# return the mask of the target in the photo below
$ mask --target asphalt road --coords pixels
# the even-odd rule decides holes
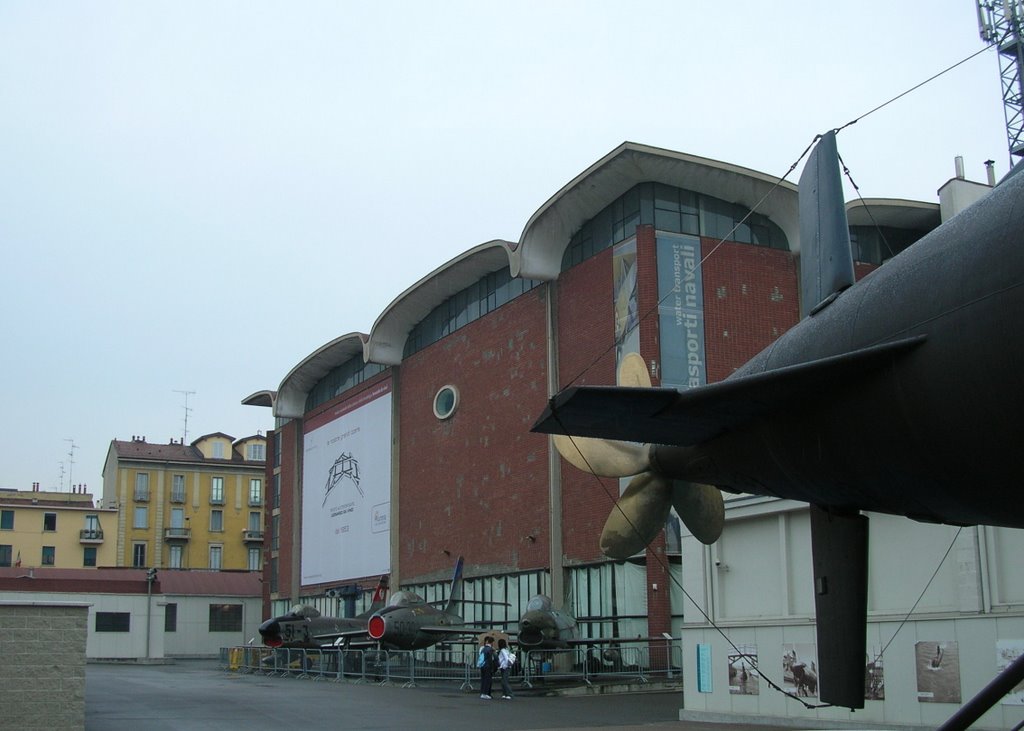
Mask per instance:
[[[477,692],[461,692],[455,686],[427,685],[412,688],[239,674],[219,670],[214,661],[181,661],[168,665],[88,664],[86,672],[86,731],[167,731],[185,729],[192,731],[276,731],[293,728],[384,729],[443,729],[447,731],[518,731],[592,728],[645,729],[670,728],[685,731],[750,731],[764,727],[683,722],[677,720],[681,699],[679,691],[562,697],[521,695],[510,701],[480,699]]]

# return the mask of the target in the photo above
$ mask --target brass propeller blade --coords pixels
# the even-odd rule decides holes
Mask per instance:
[[[610,558],[625,559],[643,550],[657,535],[659,531],[663,529],[672,504],[672,481],[645,471],[632,480],[609,515],[600,538],[600,546],[603,553]]]
[[[671,503],[683,522],[698,541],[708,545],[714,543],[721,535],[724,525],[724,501],[720,490],[716,487],[704,484],[683,482],[673,483]]]
[[[553,442],[560,455],[578,469],[603,477],[623,477],[637,474],[650,468],[647,445],[637,443],[586,437],[571,437],[563,435],[553,435]]]
[[[633,352],[624,355],[619,365],[618,378],[618,385],[626,387],[637,387],[650,388],[652,384],[644,358],[637,353]]]

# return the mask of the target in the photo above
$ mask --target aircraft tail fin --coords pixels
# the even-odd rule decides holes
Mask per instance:
[[[374,593],[369,611],[371,614],[384,607],[389,587],[389,578],[387,574],[383,574],[380,579]]]
[[[452,580],[450,593],[444,609],[445,613],[455,614],[455,604],[461,600],[462,596],[463,570],[464,559],[459,555],[455,568]]]
[[[855,283],[850,239],[841,179],[835,130],[823,135],[811,154],[799,180],[799,222],[800,236],[801,318],[811,314],[832,296]]]

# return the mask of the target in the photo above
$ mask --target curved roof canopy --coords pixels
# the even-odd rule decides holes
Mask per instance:
[[[432,310],[450,297],[480,280],[483,276],[510,266],[512,243],[502,240],[493,240],[474,247],[435,270],[400,294],[382,313],[372,327],[365,349],[365,361],[388,365],[396,365],[401,362],[406,340],[410,331]]]
[[[940,205],[903,199],[869,198],[849,202],[846,207],[848,222],[850,226],[886,226],[895,228],[914,229],[929,231],[939,226],[941,222]]]
[[[288,418],[299,418],[304,415],[307,396],[314,386],[334,368],[349,360],[355,355],[362,356],[367,335],[354,332],[342,336],[326,344],[308,356],[291,370],[282,381],[278,390],[274,410],[275,417]]]
[[[543,280],[554,280],[560,273],[563,253],[573,234],[614,200],[639,183],[654,181],[693,191],[743,205],[767,216],[782,228],[794,249],[798,240],[797,186],[769,175],[723,162],[629,142],[625,142],[578,176],[547,201],[527,222],[513,258],[512,275]]]
[[[270,390],[259,390],[241,400],[241,404],[245,405],[267,407],[273,407],[276,400],[277,392]]]

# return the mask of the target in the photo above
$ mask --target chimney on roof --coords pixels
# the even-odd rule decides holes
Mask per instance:
[[[955,157],[955,175],[957,179],[961,180],[965,179],[964,162],[963,157],[959,155]]]
[[[995,172],[994,167],[995,161],[990,159],[985,161],[988,185],[991,187],[994,187],[996,183]]]

